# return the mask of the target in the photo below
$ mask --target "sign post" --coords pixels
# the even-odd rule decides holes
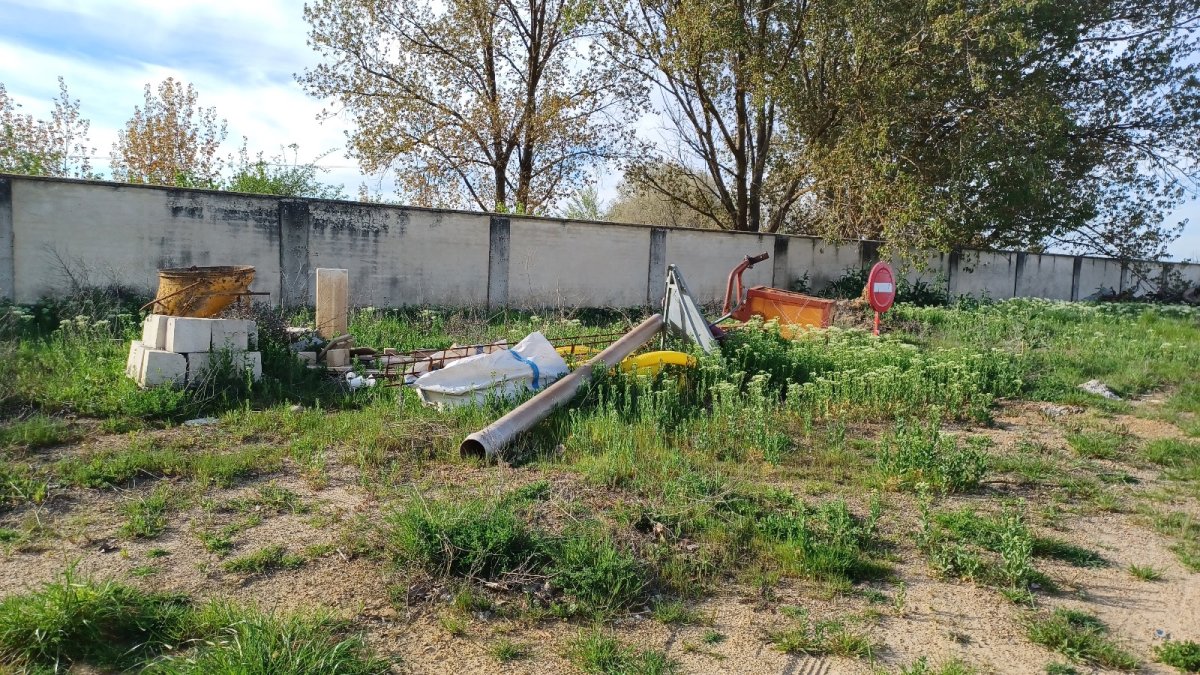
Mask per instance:
[[[877,262],[872,268],[869,273],[865,290],[868,302],[875,312],[873,335],[879,336],[880,317],[881,313],[888,311],[895,301],[896,291],[895,275],[890,265],[884,262]]]

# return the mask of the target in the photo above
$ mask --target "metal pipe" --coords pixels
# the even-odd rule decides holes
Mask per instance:
[[[662,314],[654,314],[587,362],[483,429],[469,435],[460,445],[460,454],[465,457],[478,457],[492,459],[518,436],[551,414],[554,409],[570,401],[582,385],[589,381],[595,368],[599,366],[605,369],[613,367],[651,340],[663,327]]]

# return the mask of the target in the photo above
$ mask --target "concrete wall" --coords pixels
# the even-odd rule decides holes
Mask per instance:
[[[599,223],[181,189],[0,175],[0,297],[26,302],[69,291],[73,284],[118,284],[151,294],[156,287],[158,268],[197,265],[250,264],[258,270],[252,290],[269,292],[272,303],[311,304],[317,267],[347,268],[353,305],[387,307],[411,305],[550,307],[654,305],[660,302],[667,265],[677,265],[700,303],[720,303],[729,270],[745,256],[768,252],[773,257],[744,274],[745,284],[789,288],[807,273],[810,289],[819,290],[851,269],[866,269],[878,259],[879,242],[828,242],[814,238]],[[985,295],[997,299],[1018,295],[1065,299],[1085,299],[1099,288],[1152,290],[1167,267],[1200,284],[1200,265],[1150,263],[1151,278],[1144,282],[1118,261],[1090,257],[1024,253],[965,251],[929,254],[922,267],[896,265],[908,280],[943,281],[951,295]]]

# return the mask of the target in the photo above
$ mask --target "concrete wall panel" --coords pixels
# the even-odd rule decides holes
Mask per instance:
[[[157,287],[158,268],[215,265],[253,265],[257,271],[252,290],[270,292],[272,303],[280,300],[277,198],[125,186],[17,179],[12,181],[16,294],[18,302],[33,302],[44,296],[67,292],[72,274],[79,282],[101,285],[116,283],[152,294]]]
[[[993,299],[1001,299],[1013,297],[1017,255],[1013,253],[994,253],[965,251],[960,254],[957,269],[951,270],[951,295],[955,296],[964,295],[981,296],[985,295]]]
[[[699,304],[719,304],[723,301],[728,273],[747,256],[774,251],[773,235],[763,235],[695,230],[669,230],[666,236],[667,264],[675,264],[682,273],[690,291]],[[761,285],[771,286],[774,267],[769,259],[744,272],[742,279],[746,287]]]
[[[420,304],[482,306],[487,302],[489,215],[429,211],[386,206],[335,202],[314,202],[310,204],[309,268],[343,268],[349,271],[349,296],[351,306],[399,307]]]
[[[793,237],[789,244],[789,274],[793,283],[808,273],[808,288],[814,292],[822,290],[831,282],[841,277],[849,270],[861,268],[860,248],[857,242],[847,242],[840,245],[830,243],[818,238]]]
[[[1074,260],[1074,256],[1026,254],[1023,264],[1020,269],[1020,274],[1016,280],[1016,296],[1035,297],[1070,300],[1072,287]]]
[[[651,228],[615,226],[590,223],[510,218],[511,235],[508,280],[508,298],[510,305],[523,308],[596,306],[630,307],[646,304]]]
[[[1082,300],[1094,295],[1101,289],[1116,291],[1121,288],[1121,264],[1115,261],[1093,258],[1083,258],[1081,261],[1078,285],[1078,299]]]

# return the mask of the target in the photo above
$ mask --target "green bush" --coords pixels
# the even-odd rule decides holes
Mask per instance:
[[[976,487],[987,470],[986,454],[972,446],[961,447],[955,437],[942,434],[936,421],[923,425],[915,421],[902,421],[878,443],[875,470],[885,481],[906,489],[912,489],[923,483],[943,492],[961,492]]]
[[[1158,661],[1187,673],[1195,673],[1200,672],[1200,643],[1190,640],[1182,642],[1172,641],[1156,646],[1154,650],[1155,656]]]

